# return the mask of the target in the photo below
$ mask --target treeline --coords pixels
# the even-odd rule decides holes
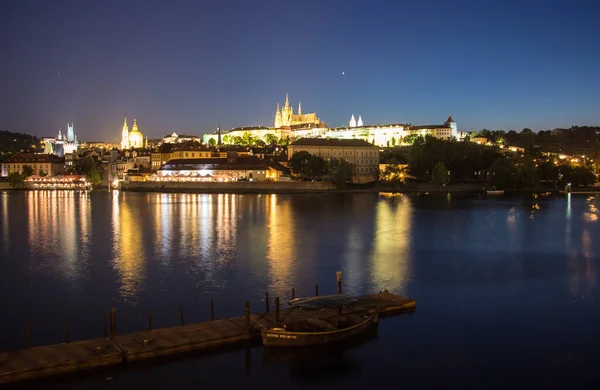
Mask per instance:
[[[473,133],[470,137],[482,137],[493,143],[501,144],[505,144],[522,147],[528,149],[539,147],[546,151],[570,153],[577,151],[593,150],[600,151],[600,127],[596,126],[573,126],[568,129],[543,130],[536,132],[528,128],[525,128],[518,132],[514,130],[505,131],[501,130],[491,130],[485,129]]]
[[[35,136],[27,134],[10,132],[11,131],[0,130],[0,159],[4,159],[15,153],[22,152],[33,152],[40,147],[39,144],[39,139]]]
[[[590,170],[583,166],[573,166],[565,161],[560,163],[553,159],[546,159],[533,153],[522,155],[504,152],[500,149],[467,142],[447,141],[428,136],[416,141],[410,152],[408,165],[409,173],[419,180],[440,184],[459,182],[475,182],[488,183],[500,189],[526,190],[539,188],[543,186],[554,188],[563,187],[570,184],[574,187],[591,185],[596,182],[596,177]]]
[[[339,159],[333,158],[326,160],[319,156],[317,156],[305,151],[300,151],[294,153],[290,158],[289,163],[289,167],[292,173],[297,177],[306,180],[330,180],[339,188],[344,187],[352,181],[352,165],[344,159]]]

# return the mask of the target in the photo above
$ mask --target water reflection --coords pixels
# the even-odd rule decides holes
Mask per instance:
[[[126,201],[127,194],[123,194],[123,201],[121,201],[119,191],[113,191],[112,219],[113,237],[112,264],[114,269],[117,271],[120,285],[119,292],[125,303],[130,304],[136,304],[139,292],[144,288],[145,276],[145,258],[141,231],[143,220],[140,215],[135,215],[131,208],[132,202]]]
[[[374,244],[371,256],[371,283],[377,288],[397,289],[400,293],[404,290],[411,278],[410,250],[412,214],[411,198],[403,197],[397,200],[378,202],[375,207],[375,221]]]
[[[267,216],[268,214],[267,229],[268,238],[267,247],[267,258],[269,269],[270,286],[272,291],[278,291],[288,286],[292,279],[292,271],[295,265],[297,252],[295,236],[295,222],[293,218],[291,207],[289,199],[278,201],[278,195],[269,195],[267,198]]]
[[[1,210],[0,217],[3,225],[2,227],[3,235],[2,239],[3,243],[3,254],[7,256],[8,252],[10,243],[9,234],[9,215],[8,196],[8,192],[3,192],[0,204],[1,205],[0,212]]]
[[[91,208],[87,192],[50,190],[46,191],[29,191],[25,193],[25,198],[28,205],[27,215],[28,242],[33,262],[29,270],[34,273],[47,272],[59,276],[70,282],[69,286],[75,286],[85,275],[89,253],[91,229]]]

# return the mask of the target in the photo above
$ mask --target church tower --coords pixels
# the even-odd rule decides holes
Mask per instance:
[[[354,128],[352,127],[356,127],[356,121],[353,114],[352,115],[349,123],[349,127]]]
[[[292,120],[293,110],[289,103],[289,100],[287,92],[286,95],[286,100],[285,105],[282,110],[282,126],[290,126]]]
[[[279,103],[278,101],[275,117],[274,126],[275,128],[279,128],[283,125],[281,123],[282,121],[281,112]]]
[[[71,124],[67,123],[67,140],[72,142],[75,141],[74,130],[74,125],[72,122]]]
[[[125,118],[123,127],[122,132],[122,137],[121,146],[122,150],[129,149],[129,130],[127,125],[126,118]]]
[[[302,115],[301,104],[299,101],[298,112],[298,116]]]

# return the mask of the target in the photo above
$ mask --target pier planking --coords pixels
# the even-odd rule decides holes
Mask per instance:
[[[10,352],[0,353],[0,384],[22,381],[81,371],[181,353],[250,342],[260,340],[260,328],[276,326],[276,312],[272,311],[258,314],[250,314],[248,323],[245,315],[237,317],[131,333],[109,337],[36,347]],[[415,300],[384,292],[359,297],[357,307],[343,310],[345,314],[373,309],[377,309],[382,316],[415,310],[416,304]],[[279,314],[281,324],[308,318],[320,317],[326,314],[335,315],[337,309],[330,309],[331,312],[283,309]]]

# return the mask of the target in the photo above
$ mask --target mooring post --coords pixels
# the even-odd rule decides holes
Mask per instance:
[[[66,316],[66,342],[69,343],[70,343],[70,325],[69,316]]]
[[[250,303],[251,302],[247,301],[245,303],[245,329],[248,331],[250,331]]]
[[[152,310],[150,307],[148,310],[148,331],[152,331]]]
[[[268,290],[265,294],[265,298],[266,312],[268,313],[270,311],[269,306],[269,295]]]
[[[214,321],[215,318],[214,313],[214,302],[211,298],[210,304],[211,320],[212,321]]]
[[[30,328],[28,323],[26,326],[25,332],[26,334],[26,349],[29,349],[30,347]]]
[[[116,335],[116,308],[112,307],[110,310],[111,336],[111,337],[115,337]]]
[[[280,302],[279,297],[276,297],[275,300],[275,313],[276,327],[279,327],[280,325]]]
[[[341,271],[337,271],[336,273],[337,285],[337,293],[340,294],[342,293],[342,273]]]
[[[319,286],[317,283],[315,286],[315,296],[319,296]]]
[[[103,315],[103,325],[104,333],[104,337],[107,337],[107,315],[105,312]]]
[[[292,288],[292,299],[295,299],[295,288]]]
[[[180,302],[179,306],[180,320],[180,324],[183,325],[184,325],[184,317],[182,304]]]

